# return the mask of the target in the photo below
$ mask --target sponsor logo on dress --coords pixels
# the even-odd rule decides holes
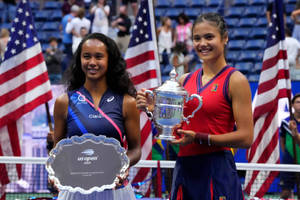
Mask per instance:
[[[93,119],[97,119],[102,118],[102,115],[100,114],[90,114],[89,113],[88,118]]]
[[[214,84],[211,89],[212,92],[217,92],[218,86],[218,84]]]
[[[114,100],[114,96],[112,96],[108,98],[107,101],[108,102],[110,102]]]
[[[78,98],[78,104],[87,104],[86,100],[85,102],[85,97],[84,97],[80,95],[79,94],[77,100]]]

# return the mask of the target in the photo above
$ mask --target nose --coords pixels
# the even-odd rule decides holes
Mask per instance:
[[[90,61],[89,59],[89,65],[96,65],[96,59],[94,57],[91,57]]]
[[[207,41],[205,39],[201,39],[199,42],[199,45],[202,46],[206,46],[207,45]]]
[[[194,45],[194,47],[197,47],[206,46],[207,42],[203,39],[198,39],[200,40],[195,40],[193,41]]]

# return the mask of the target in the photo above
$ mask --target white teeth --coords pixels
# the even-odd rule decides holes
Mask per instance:
[[[208,49],[204,50],[200,50],[200,52],[205,53],[209,52],[211,50],[206,50]]]

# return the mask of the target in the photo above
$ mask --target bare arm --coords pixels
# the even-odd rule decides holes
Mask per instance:
[[[63,94],[63,95],[57,98],[55,102],[54,111],[54,146],[62,139],[66,137],[66,122],[67,114],[68,102],[68,98],[67,94]]]
[[[291,120],[289,123],[289,128],[290,128],[293,139],[295,140],[298,145],[300,145],[300,135],[297,128],[297,124],[295,120]]]
[[[140,136],[140,114],[136,106],[136,102],[134,98],[128,95],[125,95],[124,99],[123,108],[123,115],[125,119],[125,129],[128,146],[127,156],[129,157],[130,161],[130,166],[132,166],[136,164],[140,159],[141,155]]]
[[[271,16],[269,15],[271,15],[270,11],[266,11],[266,16],[268,23],[268,25],[271,21]]]

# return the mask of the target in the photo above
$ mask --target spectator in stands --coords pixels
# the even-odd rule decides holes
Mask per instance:
[[[180,144],[180,148],[174,169],[171,196],[170,200],[181,199],[199,199],[203,200],[220,199],[240,200],[244,198],[242,189],[232,153],[229,148],[249,148],[252,143],[253,137],[253,120],[251,104],[251,91],[247,78],[233,67],[227,65],[225,58],[225,47],[228,41],[228,33],[227,26],[222,16],[216,13],[205,13],[198,17],[192,28],[192,36],[194,48],[197,54],[203,61],[203,67],[197,71],[182,75],[179,81],[190,95],[196,93],[202,96],[203,104],[201,108],[196,112],[194,117],[190,119],[189,123],[183,122],[180,127],[175,128],[174,133],[177,137],[173,144]],[[152,106],[143,88],[137,95],[137,106],[141,111]],[[198,105],[195,100],[185,104],[184,109],[184,115],[188,116],[195,110]]]
[[[16,8],[16,0],[3,0],[3,8],[1,12],[2,14],[2,23],[7,23],[8,21],[8,23],[12,22],[12,21],[15,16],[14,16]]]
[[[62,36],[63,34],[62,41],[62,42],[64,46],[64,52],[66,55],[63,62],[63,73],[69,64],[69,62],[73,55],[72,48],[72,34],[66,32],[66,27],[69,21],[76,17],[77,17],[78,12],[79,10],[79,6],[75,5],[74,4],[71,8],[71,13],[65,15],[62,20],[61,22]]]
[[[80,31],[79,37],[75,37],[73,38],[74,40],[73,39],[72,50],[74,54],[75,52],[76,51],[78,46],[83,38],[88,34],[88,32],[86,28],[87,27],[82,27],[81,26]]]
[[[92,133],[98,136],[103,135],[114,138],[119,141],[123,147],[125,144],[123,139],[126,135],[126,142],[128,146],[126,153],[130,162],[129,166],[132,166],[138,162],[141,156],[140,139],[140,115],[136,105],[135,97],[136,91],[127,71],[126,70],[126,64],[115,42],[108,37],[100,33],[92,33],[83,39],[78,48],[75,54],[74,63],[70,68],[70,76],[68,82],[68,92],[57,98],[54,107],[54,141],[55,145],[63,138],[75,136],[80,136],[86,133]],[[107,189],[102,192],[94,192],[90,194],[75,193],[64,190],[59,191],[58,200],[81,200],[86,199],[90,200],[99,199],[120,200],[122,199],[127,200],[136,199],[130,183],[128,182],[127,177],[123,178],[119,177],[119,181],[115,189]],[[87,102],[82,104],[81,99],[88,99],[95,104],[98,110]],[[89,118],[88,116],[99,116],[100,108],[107,114],[100,117]],[[70,114],[69,110],[76,110],[75,114]],[[85,128],[79,128],[78,123]],[[85,98],[79,98],[80,96]]]
[[[49,46],[46,50],[45,55],[45,60],[48,72],[49,77],[51,84],[59,84],[62,78],[62,59],[63,53],[58,47],[58,42],[57,38],[53,37],[52,36],[49,40]]]
[[[0,34],[0,64],[2,60],[4,56],[4,54],[6,49],[10,34],[8,30],[4,28],[2,28]]]
[[[288,59],[290,74],[290,76],[292,80],[300,80],[300,42],[296,39],[291,36],[291,32],[286,26],[285,31],[287,50]]]
[[[281,124],[280,131],[280,144],[282,152],[281,161],[282,164],[295,164],[295,161],[293,157],[294,153],[293,152],[293,138],[300,145],[300,133],[299,135],[300,129],[300,93],[297,93],[292,99],[292,106],[294,110],[294,112],[292,118],[292,120],[290,116],[283,120]],[[293,197],[293,193],[294,187],[296,183],[296,173],[292,172],[280,172],[280,186],[282,191],[281,192],[280,198],[285,199],[289,199]],[[298,153],[299,147],[297,144],[296,147]]]
[[[172,51],[170,59],[170,63],[174,68],[175,66],[175,70],[177,73],[177,78],[175,79],[179,80],[179,79],[183,74],[188,72],[188,70],[189,56],[185,56],[186,52],[187,54],[186,45],[182,42],[176,42],[175,46],[172,49]]]
[[[134,17],[136,17],[138,10],[138,5],[137,0],[122,0],[122,6],[123,4],[126,8],[127,10],[128,8],[128,4],[132,5],[131,6]]]
[[[271,16],[273,8],[273,0],[271,3],[270,1],[267,5],[266,15],[268,23],[269,25],[271,22]],[[283,6],[284,22],[285,25],[286,23],[286,11],[285,4],[282,4]]]
[[[177,23],[175,31],[174,44],[179,41],[180,42],[184,42],[187,47],[188,52],[190,52],[192,51],[192,47],[191,32],[192,24],[189,20],[189,17],[184,13],[180,13],[178,17],[177,18]]]
[[[93,16],[94,15],[93,19],[92,28],[92,33],[97,32],[102,33],[106,35],[108,34],[109,26],[109,22],[108,17],[110,13],[110,9],[109,5],[106,4],[106,0],[98,0],[97,4],[91,7],[90,12]]]
[[[124,55],[128,47],[130,40],[130,35],[131,21],[128,15],[126,6],[122,5],[121,5],[119,9],[119,15],[116,19],[112,21],[111,25],[112,27],[117,29],[118,30],[117,35],[116,42],[122,54]]]
[[[172,39],[173,39],[172,35],[172,26],[171,28],[172,23],[171,19],[168,17],[162,17],[161,21],[162,25],[162,26],[157,29],[158,41],[158,47],[160,58],[160,60],[161,64],[165,65],[169,63],[169,58],[168,58],[171,52],[172,44],[173,46]]]
[[[85,5],[83,1],[81,0],[64,0],[64,2],[62,6],[62,12],[63,16],[70,13],[71,11],[71,7],[74,5],[76,5],[80,7],[84,7]]]
[[[76,42],[81,39],[80,31],[84,28],[86,29],[87,33],[89,33],[91,24],[90,20],[85,17],[85,9],[81,7],[80,7],[78,12],[77,17],[73,18],[74,19],[69,19],[69,21],[66,26],[66,32],[68,33],[72,33],[72,49],[73,53],[76,51],[78,43]]]
[[[291,13],[291,17],[294,21],[295,24],[294,27],[292,36],[298,40],[300,43],[300,0],[298,0],[296,4],[296,6],[295,10]]]

